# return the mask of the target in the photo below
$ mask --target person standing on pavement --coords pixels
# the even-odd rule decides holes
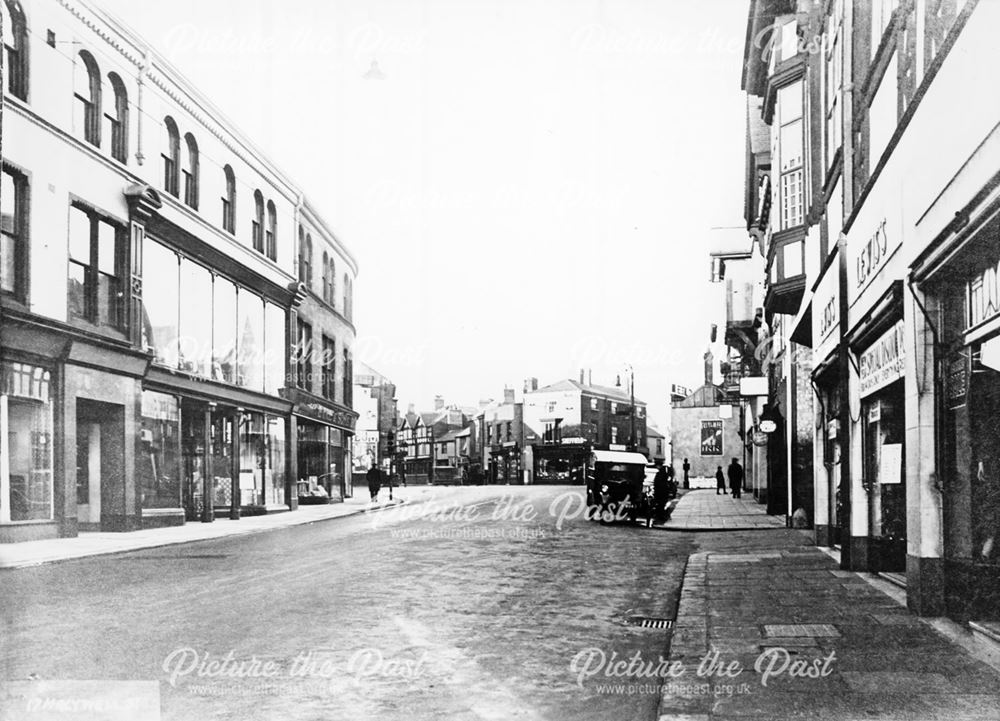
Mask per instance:
[[[366,478],[371,497],[371,501],[375,502],[381,487],[381,473],[377,466],[373,465],[366,474]]]
[[[690,464],[687,458],[685,458],[682,467],[684,475],[684,488],[689,490],[690,486],[689,479]]]
[[[729,483],[733,498],[737,499],[741,498],[742,485],[744,476],[744,472],[742,467],[736,458],[733,458],[728,470]]]
[[[723,472],[722,466],[718,466],[717,471],[715,475],[717,483],[717,496],[721,492],[724,496],[726,493],[726,480],[725,476]]]
[[[670,481],[666,469],[661,466],[658,470],[654,478],[653,485],[653,502],[654,506],[653,513],[656,518],[661,518],[670,495],[669,491]]]

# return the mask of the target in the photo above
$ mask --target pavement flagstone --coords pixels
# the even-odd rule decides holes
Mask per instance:
[[[811,545],[809,533],[782,528],[771,532],[700,534],[698,540],[701,551],[688,557],[669,653],[671,661],[680,661],[686,675],[663,682],[658,721],[819,719],[953,721],[1000,720],[1000,671],[977,660],[881,590],[864,574],[844,572],[830,555]]]
[[[672,530],[695,531],[744,530],[783,528],[785,525],[783,517],[767,515],[765,506],[761,504],[751,495],[745,495],[739,499],[735,499],[729,494],[716,494],[715,490],[698,489],[686,492],[679,498],[668,523],[663,527]]]

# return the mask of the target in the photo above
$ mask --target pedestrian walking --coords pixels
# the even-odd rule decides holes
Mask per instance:
[[[373,465],[366,474],[366,478],[371,496],[371,501],[375,502],[381,487],[381,473],[377,466]]]
[[[689,479],[690,464],[687,458],[685,458],[682,467],[684,475],[684,488],[689,490],[690,486]]]
[[[728,470],[729,483],[733,498],[737,499],[741,498],[741,494],[744,475],[743,469],[736,458],[733,458]]]
[[[654,478],[653,485],[653,516],[658,519],[662,518],[665,507],[670,496],[670,481],[666,469],[661,466],[658,470]]]
[[[726,493],[726,480],[725,476],[723,472],[722,466],[718,466],[715,476],[717,483],[717,496],[721,492],[724,496]]]

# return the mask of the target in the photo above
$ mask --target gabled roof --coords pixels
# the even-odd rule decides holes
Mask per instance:
[[[538,393],[576,390],[580,392],[603,397],[617,401],[632,403],[631,395],[621,388],[610,387],[593,384],[591,385],[583,384],[571,379],[565,379],[543,387],[535,391],[531,391],[525,394],[530,395]],[[636,397],[635,404],[645,406],[645,402]]]

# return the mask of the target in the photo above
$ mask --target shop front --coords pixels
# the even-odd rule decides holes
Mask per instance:
[[[489,482],[496,484],[516,484],[521,483],[521,455],[519,447],[514,440],[491,446],[489,465]]]
[[[358,414],[333,402],[308,393],[299,389],[291,389],[286,392],[293,405],[292,409],[296,442],[295,463],[296,473],[297,503],[338,502],[353,496],[351,445]]]
[[[868,545],[867,549],[868,571],[906,573],[907,506],[906,501],[904,374],[905,352],[903,321],[901,317],[859,354],[860,418],[861,465],[859,469],[867,510]]]
[[[846,492],[843,484],[842,464],[841,427],[844,397],[839,353],[841,334],[841,303],[839,261],[840,248],[835,248],[813,290],[811,313],[811,335],[814,365],[811,379],[815,400],[813,453],[815,532],[817,546],[840,547],[842,540],[842,529],[846,528],[845,505]]]
[[[961,620],[1000,620],[1000,242],[1000,221],[994,220],[986,224],[963,249],[935,271],[926,287],[933,292],[941,310],[939,371],[942,396],[940,425],[944,595],[947,616]]]
[[[591,451],[591,446],[588,442],[576,443],[570,443],[563,442],[552,445],[537,445],[533,447],[533,482],[541,484],[566,484],[581,485],[585,483],[587,466]]]

